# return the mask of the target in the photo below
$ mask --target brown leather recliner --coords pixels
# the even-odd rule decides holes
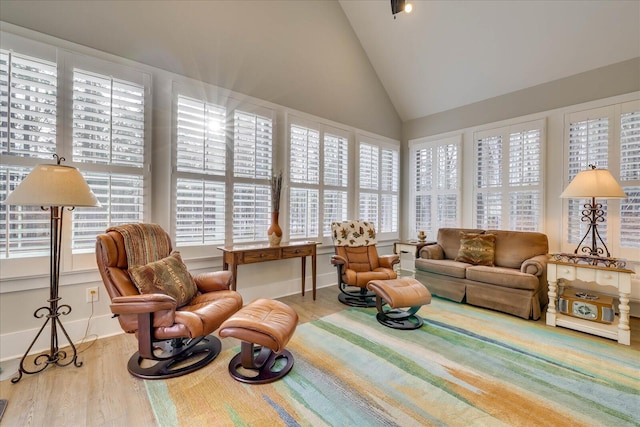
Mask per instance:
[[[365,221],[352,220],[332,223],[332,236],[336,253],[331,260],[332,264],[337,267],[339,287],[341,291],[339,301],[347,305],[361,307],[376,307],[375,293],[367,290],[367,283],[372,280],[387,280],[394,279],[398,276],[392,267],[399,262],[399,255],[391,255],[379,256],[376,247],[377,239],[373,224]]]
[[[192,277],[198,289],[195,297],[179,308],[175,297],[160,293],[141,294],[128,273],[129,265],[125,239],[120,231],[109,229],[106,233],[97,236],[96,253],[97,264],[105,286],[111,300],[111,310],[125,332],[137,334],[140,349],[128,361],[128,370],[132,375],[146,379],[170,378],[192,372],[205,366],[216,358],[221,349],[220,340],[211,334],[228,318],[243,306],[241,294],[230,290],[231,273],[227,271],[205,273]],[[155,252],[149,261],[157,261],[169,256],[172,251],[169,236],[157,226],[146,224],[160,230],[160,238],[165,239],[165,245],[151,246]]]

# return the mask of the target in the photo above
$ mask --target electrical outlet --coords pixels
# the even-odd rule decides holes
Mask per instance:
[[[87,303],[96,302],[99,300],[99,294],[98,287],[93,287],[89,288],[86,288],[86,301]]]

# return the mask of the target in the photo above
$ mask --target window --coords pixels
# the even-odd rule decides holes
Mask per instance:
[[[417,231],[425,231],[427,235],[436,236],[438,228],[459,226],[460,194],[460,181],[461,157],[460,153],[461,137],[457,136],[450,138],[428,142],[419,142],[411,143],[412,175],[413,179],[412,196],[412,212],[414,212],[413,229],[409,230],[410,235],[417,235]]]
[[[45,160],[54,163],[53,155],[56,151],[56,133],[58,109],[57,63],[5,50],[0,50],[0,139],[2,159],[0,166],[0,197],[3,201],[28,174],[35,165]],[[0,206],[0,219],[2,226],[0,233],[0,258],[8,258],[24,256],[49,255],[49,215],[38,207],[5,205],[3,202]]]
[[[54,153],[64,159],[63,165],[78,167],[102,204],[102,208],[75,208],[71,215],[64,215],[65,225],[70,231],[62,249],[65,254],[62,267],[64,271],[88,268],[96,264],[91,254],[95,246],[95,236],[114,224],[142,220],[144,214],[145,150],[149,112],[145,107],[150,87],[150,75],[130,67],[81,55],[3,32],[0,54],[0,143],[2,155],[0,165],[0,197],[5,198],[38,163],[55,163]],[[0,204],[0,219],[3,223],[0,239],[0,257],[11,261],[2,265],[8,276],[24,274],[27,267],[30,274],[40,274],[41,262],[49,253],[50,235],[49,213],[36,207],[8,206]],[[26,260],[39,258],[31,263]]]
[[[234,114],[233,175],[233,242],[248,242],[265,240],[270,222],[271,204],[271,192],[270,181],[273,171],[273,148],[272,144],[273,126],[273,111],[255,113],[236,110]]]
[[[629,103],[622,106],[622,112],[620,117],[620,183],[628,198],[620,202],[620,230],[619,234],[620,248],[627,248],[640,249],[640,105]]]
[[[176,128],[176,169],[175,232],[177,246],[214,244],[225,243],[225,214],[226,140],[226,107],[208,103],[178,95],[177,99]]]
[[[72,156],[75,163],[82,164],[81,168],[89,185],[100,201],[102,208],[77,208],[73,210],[72,245],[74,252],[92,252],[95,245],[95,236],[110,226],[144,220],[144,178],[143,169],[145,162],[144,154],[145,138],[145,85],[79,69],[73,69],[73,131]]]
[[[373,223],[378,233],[398,233],[399,183],[399,148],[387,144],[371,140],[362,140],[359,145],[359,199],[359,218]]]
[[[543,175],[542,164],[544,141],[544,121],[539,121],[479,132],[474,133],[476,154],[475,195],[475,227],[487,229],[506,229],[520,231],[538,231],[543,229],[543,211],[542,207],[543,189]]]
[[[628,103],[568,114],[566,117],[568,165],[565,186],[581,171],[593,165],[600,169],[608,169],[617,180],[627,195],[627,199],[617,200],[596,199],[605,212],[606,219],[598,224],[598,231],[613,256],[629,257],[640,252],[640,102],[634,101]],[[583,205],[591,200],[567,199],[566,235],[567,251],[573,251],[586,232],[588,224],[581,221]],[[592,246],[590,235],[583,241],[583,246]]]
[[[317,238],[319,226],[319,195],[320,173],[320,131],[292,124],[290,128],[290,178],[291,186],[290,190],[289,231],[290,238]]]
[[[320,123],[312,123],[290,115],[289,137],[290,141],[289,158],[290,181],[289,212],[289,230],[291,239],[316,239],[331,236],[331,222],[347,220],[348,204],[348,138],[346,132]]]

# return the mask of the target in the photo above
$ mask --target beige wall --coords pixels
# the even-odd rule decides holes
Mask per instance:
[[[559,108],[628,93],[640,90],[640,57],[543,84],[447,111],[405,122],[403,126],[403,141],[457,130],[507,119]]]
[[[1,0],[1,20],[20,26],[264,100],[398,140],[401,136],[401,121],[337,1],[160,1],[59,1]]]

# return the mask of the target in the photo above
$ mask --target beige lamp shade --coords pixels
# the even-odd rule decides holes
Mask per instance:
[[[6,199],[4,204],[14,205],[55,206],[80,207],[97,207],[101,206],[97,198],[78,169],[74,167],[59,165],[44,164],[37,165]]]
[[[578,173],[560,196],[562,198],[602,198],[606,199],[621,198],[626,198],[627,196],[609,171],[605,169],[597,169],[593,168]]]

